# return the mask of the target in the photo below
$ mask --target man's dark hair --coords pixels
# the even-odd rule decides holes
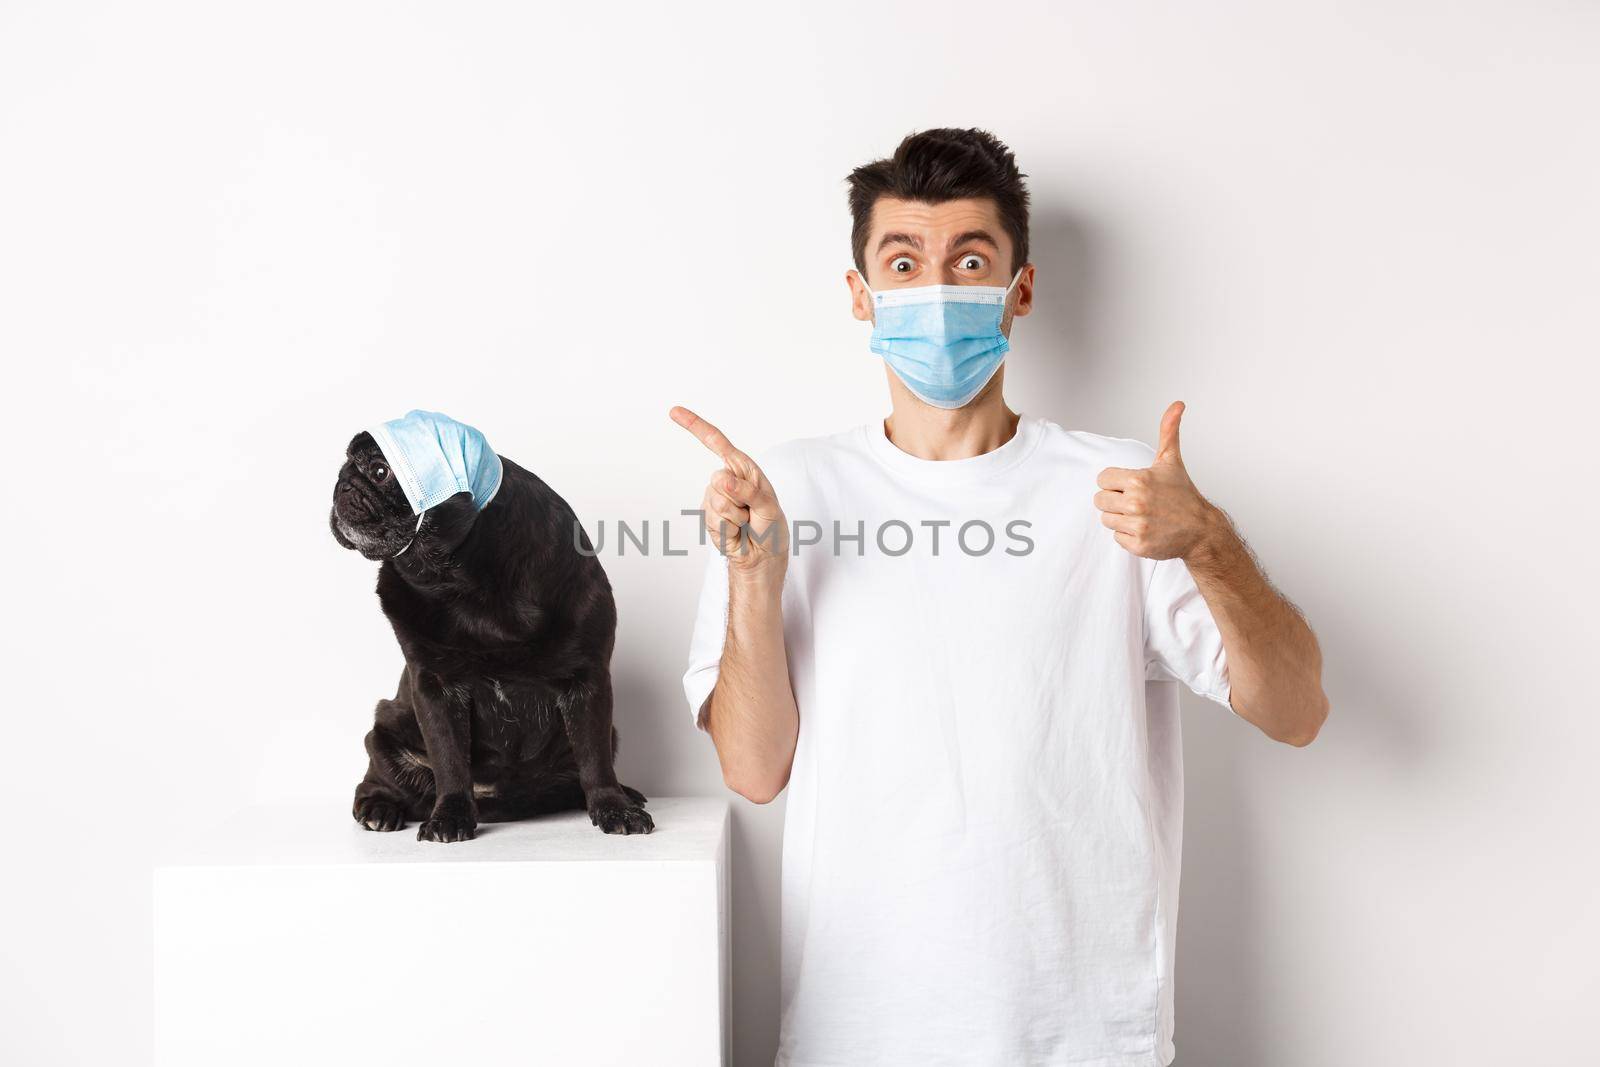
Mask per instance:
[[[959,199],[988,198],[996,204],[1000,220],[1014,247],[1010,274],[1028,261],[1028,190],[1010,149],[986,130],[943,128],[912,133],[901,142],[892,156],[857,167],[849,176],[849,203],[853,218],[852,245],[855,267],[865,275],[866,247],[875,203],[882,196],[934,204]]]

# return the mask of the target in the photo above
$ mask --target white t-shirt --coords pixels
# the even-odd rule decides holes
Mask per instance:
[[[797,534],[782,594],[786,651],[801,723],[787,794],[782,860],[780,1067],[1072,1064],[1076,1067],[1163,1067],[1174,1059],[1173,985],[1183,789],[1176,682],[1229,707],[1229,686],[1221,634],[1183,562],[1141,560],[1119,546],[1093,506],[1096,476],[1105,466],[1148,467],[1154,452],[1143,443],[1077,432],[1025,415],[1012,439],[981,457],[945,462],[915,459],[889,442],[880,421],[834,436],[791,442],[757,456]],[[684,686],[695,721],[717,678],[727,619],[726,561],[711,547]]]

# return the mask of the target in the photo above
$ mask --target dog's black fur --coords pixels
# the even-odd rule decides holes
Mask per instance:
[[[426,511],[421,529],[372,434],[361,432],[351,441],[336,483],[330,526],[339,544],[381,561],[376,591],[407,661],[395,697],[377,704],[375,726],[365,739],[370,767],[355,793],[353,817],[368,830],[398,831],[409,818],[420,819],[419,840],[450,842],[474,838],[478,824],[582,807],[605,833],[648,833],[654,828],[642,794],[618,782],[613,768],[617,745],[609,667],[617,619],[612,590],[570,507],[540,479],[502,456],[503,481],[494,499],[480,513],[466,491]]]

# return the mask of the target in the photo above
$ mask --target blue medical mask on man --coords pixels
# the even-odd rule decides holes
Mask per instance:
[[[500,486],[503,473],[502,462],[479,430],[436,412],[413,410],[403,417],[368,428],[417,518],[420,532],[427,510],[464,491],[471,492],[475,508],[481,511],[493,499]]]
[[[979,394],[998,370],[1010,346],[1002,330],[1008,300],[1020,277],[1020,268],[1007,286],[932,285],[875,291],[862,280],[872,301],[874,317],[870,348],[884,359],[911,392],[926,403],[944,409],[962,408]]]

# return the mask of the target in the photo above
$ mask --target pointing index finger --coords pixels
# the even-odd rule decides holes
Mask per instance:
[[[732,462],[734,457],[744,458],[742,454],[717,427],[690,410],[681,406],[674,406],[669,413],[672,420],[697,438],[707,448],[726,462]]]

